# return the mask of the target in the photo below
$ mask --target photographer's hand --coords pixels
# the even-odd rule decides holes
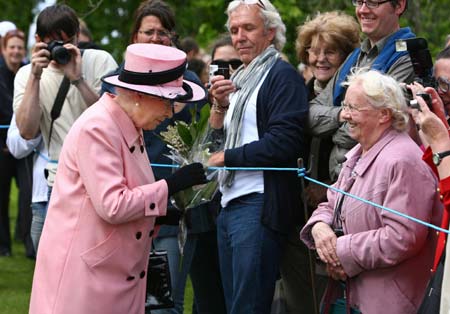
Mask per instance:
[[[236,90],[231,80],[225,79],[222,75],[218,75],[211,78],[211,86],[208,91],[213,105],[212,108],[209,121],[212,128],[217,129],[222,129],[225,115],[229,106],[229,95]]]
[[[71,82],[74,81],[78,80],[83,77],[82,76],[82,66],[81,68],[82,63],[80,50],[74,45],[70,43],[67,43],[63,46],[70,52],[71,56],[70,61],[65,65],[61,65],[61,66],[64,71],[64,73]]]
[[[335,267],[340,265],[340,262],[337,256],[336,247],[337,241],[337,237],[334,232],[328,224],[322,222],[318,222],[311,228],[311,234],[314,240],[316,250],[321,260],[326,263],[335,266]]]
[[[50,53],[47,49],[47,44],[43,42],[37,42],[32,50],[31,61],[31,72],[27,81],[22,97],[16,110],[16,123],[22,137],[27,140],[35,138],[39,131],[40,120],[42,112],[39,104],[40,86],[40,82],[43,71],[44,68],[48,67],[50,60]]]
[[[438,152],[450,149],[450,141],[448,132],[448,128],[441,119],[437,115],[430,111],[428,107],[423,100],[418,97],[418,102],[421,110],[411,109],[411,113],[415,122],[420,128],[420,134],[429,145],[434,152]]]
[[[42,72],[44,68],[48,67],[48,66],[50,62],[50,52],[46,49],[47,45],[47,44],[43,42],[37,42],[35,46],[34,46],[32,50],[31,61],[31,72],[33,76],[34,79],[40,80],[42,73]]]
[[[73,44],[68,43],[63,46],[71,53],[72,57],[66,65],[62,65],[65,74],[74,86],[78,89],[86,104],[89,106],[96,102],[99,98],[98,93],[93,90],[87,83],[84,79],[82,72],[82,59],[80,50]]]
[[[446,117],[446,115],[443,102],[438,93],[434,88],[431,87],[427,87],[423,90],[427,93],[431,95],[432,101],[432,110],[436,115],[442,121],[448,130],[449,126]]]

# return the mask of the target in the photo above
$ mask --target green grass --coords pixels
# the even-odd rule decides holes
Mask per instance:
[[[28,309],[34,265],[35,262],[25,257],[25,250],[24,246],[21,242],[17,242],[13,240],[12,257],[0,257],[0,314],[23,314],[28,313]],[[11,230],[15,230],[15,223],[17,216],[17,190],[14,182],[12,188],[10,204],[10,222]]]
[[[0,314],[24,314],[28,313],[29,302],[34,266],[35,262],[25,257],[25,252],[24,245],[20,242],[13,241],[13,245],[12,249],[13,253],[13,257],[0,257]],[[11,230],[15,230],[15,224],[17,216],[17,190],[14,182],[12,188],[10,206],[10,220]],[[185,293],[185,307],[184,314],[192,314],[193,291],[190,280],[188,280]]]

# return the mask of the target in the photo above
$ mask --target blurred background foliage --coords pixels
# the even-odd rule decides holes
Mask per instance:
[[[100,44],[120,62],[125,48],[129,41],[129,35],[133,20],[133,12],[138,6],[141,0],[67,0],[58,2],[68,4],[86,21],[93,34],[95,42]],[[209,44],[220,34],[226,31],[224,26],[226,19],[225,11],[228,1],[214,0],[167,0],[174,10],[177,18],[177,31],[180,37],[191,36],[197,39],[200,45],[209,53]],[[450,30],[450,19],[448,19],[450,8],[450,0],[435,1],[431,0],[409,0],[409,8],[402,18],[401,26],[410,26],[417,35],[428,40],[430,50],[433,57],[443,48],[445,39]],[[342,10],[354,16],[354,9],[349,0],[273,0],[274,5],[278,8],[287,27],[287,43],[283,51],[293,64],[297,63],[295,48],[296,28],[304,22],[308,16],[312,16],[318,11]],[[0,20],[11,20],[27,32],[35,14],[33,10],[40,1],[36,0],[6,1],[2,0],[0,15]]]

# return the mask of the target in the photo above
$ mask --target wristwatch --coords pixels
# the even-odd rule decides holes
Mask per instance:
[[[450,156],[450,150],[447,150],[447,151],[435,153],[433,155],[433,163],[437,166],[441,163],[442,159],[448,156]]]

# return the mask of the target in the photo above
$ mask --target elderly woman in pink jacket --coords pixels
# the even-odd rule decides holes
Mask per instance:
[[[197,163],[183,167],[165,180],[155,181],[143,143],[142,129],[150,130],[172,115],[172,101],[184,102],[200,100],[206,96],[203,88],[183,79],[186,63],[186,53],[174,48],[150,44],[133,44],[127,48],[124,68],[119,75],[102,78],[116,87],[117,96],[106,94],[96,103],[84,112],[72,127],[64,142],[55,183],[41,239],[34,276],[30,305],[30,313],[40,314],[81,313],[128,313],[133,314],[144,313],[147,267],[151,242],[157,231],[155,224],[156,217],[165,216],[168,196],[180,190],[206,181],[202,165]]]
[[[315,248],[321,260],[326,264],[328,273],[333,279],[345,281],[349,305],[365,314],[412,314],[417,312],[429,277],[433,256],[435,232],[410,220],[331,190],[327,194],[328,201],[320,204],[300,233],[301,239],[311,248]],[[436,178],[421,158],[422,152],[416,143],[406,133],[409,118],[406,103],[401,89],[394,79],[375,71],[353,73],[347,82],[348,88],[342,108],[346,122],[349,126],[349,135],[359,143],[346,155],[347,159],[336,183],[335,187],[373,202],[434,224],[439,222],[441,212]],[[341,286],[328,284],[330,288]],[[327,295],[334,295],[329,290]]]

